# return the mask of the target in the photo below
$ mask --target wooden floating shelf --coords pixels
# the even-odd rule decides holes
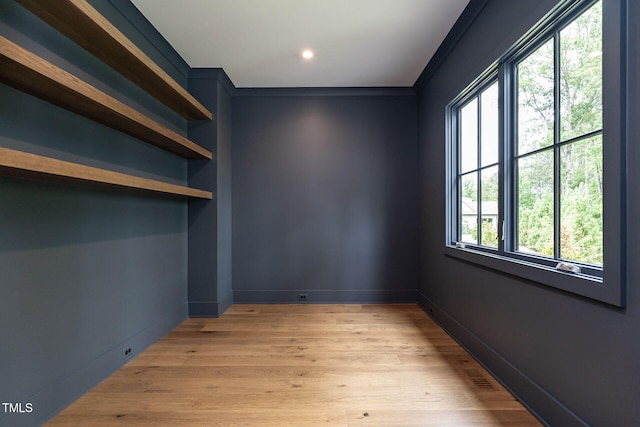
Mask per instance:
[[[212,119],[212,114],[113,25],[84,0],[15,0],[20,4],[78,44],[173,110],[187,119]]]
[[[213,159],[212,153],[184,137],[149,118],[130,107],[45,60],[0,36],[0,80],[23,91],[96,121],[186,158]]]
[[[66,182],[77,184],[104,187],[115,187],[124,189],[148,192],[199,199],[212,199],[211,192],[134,176],[79,164],[50,158],[5,148],[0,148],[0,171],[6,175]]]

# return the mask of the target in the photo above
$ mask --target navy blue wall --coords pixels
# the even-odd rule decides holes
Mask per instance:
[[[556,0],[527,1],[491,0],[448,56],[424,83],[419,93],[420,207],[421,263],[420,304],[447,328],[530,407],[552,425],[632,426],[639,423],[640,364],[637,356],[640,350],[640,264],[635,261],[640,253],[639,240],[632,237],[640,235],[640,224],[635,220],[640,212],[640,198],[628,198],[628,254],[627,309],[620,309],[460,261],[444,255],[445,229],[445,106],[556,4]],[[630,56],[628,98],[628,165],[640,163],[638,107],[639,93],[637,77],[640,73],[638,58],[638,19],[630,19],[629,40]],[[632,165],[628,170],[628,195],[639,194],[640,170]],[[629,17],[640,17],[640,2],[629,1]]]
[[[218,271],[217,276],[217,298],[220,308],[220,314],[233,304],[232,247],[233,243],[232,236],[232,114],[233,103],[231,94],[235,88],[225,75],[218,77],[217,88],[218,95],[217,126],[217,135],[218,141],[216,149],[217,181],[216,191],[217,213],[217,242],[216,250]]]
[[[417,265],[417,219],[416,98],[412,89],[347,90],[237,90],[233,102],[233,284],[234,302],[296,302],[298,293],[306,293],[310,302],[415,301]]]
[[[33,403],[31,414],[7,415],[0,409],[0,425],[37,425],[58,411],[123,364],[122,349],[132,346],[134,356],[187,317],[187,203],[182,200],[0,176],[0,402]],[[0,146],[181,184],[187,183],[187,163],[184,159],[4,85],[0,83]],[[0,0],[0,34],[84,79],[186,136],[187,122],[11,0]],[[182,84],[186,85],[188,67],[127,1],[97,0],[90,2]]]
[[[189,277],[188,296],[190,317],[217,317],[233,304],[231,251],[232,243],[231,161],[232,107],[231,94],[235,88],[222,69],[193,69],[190,74],[189,91],[206,106],[214,114],[213,121],[195,121],[189,124],[189,139],[215,153],[215,159],[211,161],[206,160],[190,161],[189,166],[189,185],[196,188],[207,188],[214,189],[214,200],[193,201],[189,205]]]

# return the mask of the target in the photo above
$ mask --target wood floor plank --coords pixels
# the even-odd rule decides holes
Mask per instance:
[[[104,381],[49,422],[50,426],[237,426],[361,426],[540,426],[539,422],[472,358],[415,305],[234,305],[219,319],[189,319]]]

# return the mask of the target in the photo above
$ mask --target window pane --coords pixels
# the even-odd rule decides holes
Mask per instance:
[[[560,33],[560,70],[561,140],[567,140],[602,128],[602,19],[601,6],[598,2],[564,29]]]
[[[554,181],[553,150],[546,150],[539,153],[522,158],[518,160],[518,174],[517,189],[518,199],[517,250],[521,252],[533,253],[548,256],[554,256]]]
[[[517,70],[518,76],[518,154],[524,154],[549,145],[553,144],[554,130],[554,70],[553,39],[551,39],[535,51],[524,60],[518,64]]]
[[[498,98],[498,83],[496,82],[484,91],[481,95],[481,166],[487,166],[498,162],[498,139],[499,121]]]
[[[603,205],[602,186],[602,137],[599,135],[593,138],[565,145],[561,149],[561,206],[560,257],[569,260],[601,265],[603,261],[603,233],[602,210]]]
[[[494,247],[498,247],[498,167],[494,166],[481,171],[481,195],[482,199],[481,206],[481,212],[482,218],[481,225],[482,229],[481,236],[481,244],[487,246]]]
[[[461,177],[461,209],[460,207],[461,223],[460,239],[462,242],[473,243],[477,243],[478,204],[477,193],[477,173],[475,172]]]
[[[460,129],[461,134],[460,139],[460,144],[461,172],[466,172],[477,168],[478,131],[477,98],[475,98],[465,106],[461,111],[460,118],[461,118]]]

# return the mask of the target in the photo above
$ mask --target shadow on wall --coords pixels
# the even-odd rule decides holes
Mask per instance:
[[[0,224],[2,224],[2,237],[0,241],[0,253],[36,249],[40,249],[105,241],[130,240],[146,236],[159,236],[179,234],[186,231],[187,208],[185,201],[159,196],[132,194],[116,190],[88,188],[59,183],[51,183],[18,178],[0,176],[0,194],[2,194],[0,213]]]

